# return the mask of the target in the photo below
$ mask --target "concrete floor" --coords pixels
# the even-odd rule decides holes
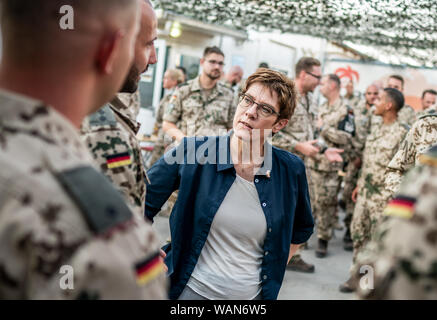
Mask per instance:
[[[284,279],[278,298],[280,300],[349,300],[354,299],[354,294],[345,294],[338,291],[338,286],[348,278],[348,272],[352,259],[352,253],[343,250],[343,243],[342,239],[345,231],[335,231],[335,237],[329,242],[328,253],[327,257],[320,259],[315,256],[315,249],[317,245],[317,239],[314,233],[309,242],[309,249],[302,251],[302,256],[305,261],[315,265],[315,273],[309,274],[292,271],[287,270]],[[168,218],[163,216],[156,216],[154,226],[163,244],[169,237],[169,229]]]

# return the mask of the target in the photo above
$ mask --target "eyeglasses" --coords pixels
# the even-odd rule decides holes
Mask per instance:
[[[274,115],[280,116],[280,114],[275,111],[274,108],[266,104],[261,104],[257,103],[249,96],[245,94],[241,94],[239,100],[239,104],[242,108],[247,109],[254,105],[255,104],[257,108],[256,108],[258,116],[267,117]]]
[[[221,68],[222,67],[224,66],[224,62],[222,61],[210,60],[208,60],[206,61],[212,65],[218,64]]]
[[[305,70],[306,73],[314,77],[320,81],[322,77],[323,76],[316,75],[310,72],[306,71]]]

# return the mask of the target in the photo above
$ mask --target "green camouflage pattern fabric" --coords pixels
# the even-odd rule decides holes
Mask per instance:
[[[140,147],[136,135],[141,125],[135,120],[136,116],[129,107],[124,104],[117,96],[111,103],[105,106],[94,114],[89,116],[84,122],[81,127],[81,132],[82,138],[85,144],[89,149],[100,169],[123,194],[129,203],[135,207],[138,214],[142,217],[144,216],[146,185],[145,179],[147,179]],[[110,165],[110,161],[118,156],[128,156],[128,160],[112,167]]]
[[[113,224],[111,229],[102,234],[90,229],[87,219],[90,213],[85,213],[76,198],[72,197],[60,183],[59,174],[80,168],[87,167],[93,170],[94,162],[87,148],[83,143],[76,128],[63,116],[41,102],[1,90],[0,97],[1,114],[0,119],[0,217],[0,299],[167,299],[167,281],[163,271],[142,286],[136,282],[136,264],[159,253],[160,243],[151,226],[132,213],[127,216],[131,218],[123,224]],[[73,289],[61,289],[62,266],[70,266],[74,273]]]
[[[312,94],[308,93],[307,95],[298,94],[298,96],[296,108],[287,126],[277,133],[272,140],[272,144],[277,147],[286,150],[299,156],[303,160],[305,160],[305,156],[294,149],[297,143],[302,142],[309,141],[314,139],[314,126],[317,112]]]
[[[167,137],[164,132],[162,128],[163,118],[165,113],[166,107],[173,95],[173,90],[165,95],[161,100],[156,114],[155,123],[153,134],[156,138],[153,151],[151,156],[147,165],[150,168],[164,153],[167,146],[171,144],[171,138]]]
[[[358,287],[357,297],[361,299],[400,299],[404,300],[417,299],[424,299],[437,300],[437,205],[437,146],[428,152],[426,164],[422,164],[412,169],[406,176],[395,199],[403,199],[408,201],[412,204],[410,216],[392,214],[388,216],[384,215],[381,223],[377,228],[370,242],[358,257],[358,264],[372,266],[374,279],[373,288],[366,288]]]
[[[349,97],[345,96],[343,98],[346,104],[353,108],[354,110],[362,103],[363,99],[360,93],[356,92],[355,91],[353,95]]]
[[[354,109],[355,130],[355,134],[351,139],[352,149],[350,159],[346,167],[345,172],[343,194],[343,198],[346,208],[346,214],[345,223],[350,224],[355,205],[351,198],[353,190],[354,190],[357,184],[359,172],[360,169],[355,166],[353,162],[355,158],[362,158],[366,139],[370,132],[372,116],[374,117],[372,108],[367,108],[365,100],[361,100],[359,104]]]
[[[398,120],[399,122],[407,124],[408,126],[412,126],[416,120],[416,113],[414,109],[410,106],[406,104],[405,104],[398,113]]]
[[[384,187],[386,167],[401,144],[408,130],[397,121],[390,124],[383,124],[370,133],[366,141],[361,172],[357,183],[358,189],[358,194],[351,225],[351,232],[354,248],[354,259],[363,246],[368,242],[371,232],[377,224],[382,214],[383,209],[386,205],[384,191]]]
[[[203,90],[200,85],[199,77],[198,77],[179,86],[175,91],[168,104],[164,115],[163,120],[173,123],[187,136],[213,136],[226,134],[227,131],[232,128],[233,124],[234,108],[234,96],[232,91],[226,87],[219,81],[208,96],[206,101],[204,97]]]
[[[428,108],[427,113],[424,114],[413,124],[400,148],[388,165],[387,174],[385,184],[389,197],[398,192],[403,175],[416,164],[417,166],[420,155],[425,153],[431,146],[437,143],[437,115],[436,106]]]
[[[318,118],[322,120],[323,124],[318,136],[318,140],[322,140],[327,147],[340,148],[346,150],[341,156],[348,158],[348,154],[351,150],[351,141],[352,137],[351,134],[345,131],[338,129],[340,122],[345,118],[348,113],[348,107],[342,98],[339,98],[332,106],[328,106],[327,101],[320,106]],[[313,158],[308,158],[307,161],[309,167],[313,170],[329,172],[337,171],[342,169],[343,163],[335,162],[337,163],[330,163],[326,157],[322,154],[318,154]]]
[[[342,169],[343,163],[330,163],[323,154],[319,154],[312,158],[307,158],[307,164],[311,171],[311,176],[313,187],[314,198],[313,207],[313,213],[317,220],[317,232],[318,238],[325,240],[330,240],[332,236],[334,226],[337,220],[336,216],[337,208],[337,196],[340,189],[341,179],[337,172]],[[321,105],[319,109],[319,118],[324,122],[320,132],[319,140],[321,138],[328,147],[343,148],[346,154],[350,144],[351,138],[351,134],[339,129],[338,128],[340,123],[347,115],[349,110],[343,99],[339,98],[333,105],[329,106],[327,102]]]

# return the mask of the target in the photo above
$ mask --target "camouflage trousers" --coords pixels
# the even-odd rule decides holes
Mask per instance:
[[[351,223],[353,214],[355,208],[355,204],[352,200],[352,194],[357,184],[358,178],[359,169],[351,162],[346,166],[346,176],[344,177],[343,200],[345,202],[346,210],[345,208],[346,214],[344,221],[346,228],[350,228]]]
[[[375,193],[370,195],[366,190],[362,191],[359,191],[351,224],[351,235],[353,242],[353,263],[355,263],[357,256],[365,245],[370,241],[372,235],[382,216],[386,204],[382,195]]]
[[[314,217],[317,219],[317,232],[318,238],[329,241],[331,239],[335,225],[337,221],[337,197],[340,189],[341,181],[337,171],[325,172],[314,170],[311,170],[311,177],[313,186],[314,200],[312,205]]]

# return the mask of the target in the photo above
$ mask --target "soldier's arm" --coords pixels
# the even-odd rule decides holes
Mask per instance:
[[[177,140],[178,142],[185,136],[182,131],[177,128],[176,124],[181,120],[183,111],[182,106],[182,102],[181,89],[179,88],[173,94],[165,108],[163,119],[163,127],[162,125],[163,130],[168,136],[173,138]]]
[[[325,140],[340,146],[343,148],[350,146],[351,138],[351,134],[348,133],[342,130],[339,130],[332,127],[325,127],[327,128],[322,128],[320,136],[321,135]]]

